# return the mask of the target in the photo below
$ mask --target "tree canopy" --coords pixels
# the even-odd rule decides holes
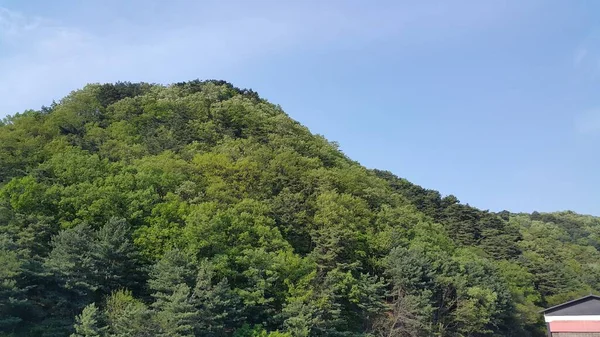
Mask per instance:
[[[224,81],[193,81],[165,86],[143,83],[91,84],[46,107],[17,114],[0,121],[0,336],[271,336],[435,336],[444,337],[545,336],[540,309],[600,289],[600,218],[567,212],[522,214],[488,212],[460,203],[457,198],[418,186],[387,171],[369,170],[344,155],[335,144],[310,131],[251,90],[239,89]]]

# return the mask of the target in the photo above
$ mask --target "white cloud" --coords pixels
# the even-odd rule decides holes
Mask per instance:
[[[329,43],[346,39],[355,48],[367,40],[395,35],[415,41],[420,47],[427,41],[446,39],[450,31],[460,35],[478,31],[476,27],[491,24],[508,11],[506,7],[483,5],[479,2],[458,3],[450,5],[442,1],[427,4],[371,6],[366,10],[355,3],[305,1],[291,2],[252,1],[214,2],[208,1],[192,2],[180,7],[177,2],[163,6],[173,19],[163,21],[157,20],[156,13],[147,13],[147,17],[133,17],[139,13],[103,22],[104,18],[121,15],[119,9],[103,13],[94,25],[81,26],[85,20],[80,19],[78,24],[65,24],[65,19],[32,17],[0,7],[0,113],[0,117],[30,108],[38,108],[64,96],[70,91],[91,82],[111,82],[120,80],[168,83],[196,78],[214,78],[231,79],[238,69],[255,60],[301,52],[315,48],[326,47]],[[467,8],[471,10],[469,15],[464,14]]]
[[[17,12],[11,11],[5,8],[0,8],[0,38],[4,40],[14,37],[26,32],[36,29],[40,25],[41,19],[39,18],[28,19],[21,14]]]
[[[293,41],[293,35],[281,23],[256,20],[238,21],[224,27],[220,27],[218,32],[200,27],[149,31],[145,37],[130,44],[128,33],[99,36],[75,28],[58,26],[38,20],[32,21],[17,13],[2,9],[0,51],[0,116],[31,108],[35,108],[66,95],[69,91],[91,82],[110,82],[119,80],[172,81],[212,76],[243,61],[269,51],[269,45],[276,44],[281,48]],[[249,40],[243,32],[261,37]],[[19,45],[12,45],[14,41],[20,41]]]
[[[587,78],[594,80],[598,80],[600,73],[600,30],[592,30],[583,40],[573,54],[573,66]]]
[[[588,49],[586,48],[580,48],[575,51],[573,62],[575,66],[576,67],[580,66],[588,54]]]
[[[593,109],[583,113],[576,117],[575,122],[575,130],[580,134],[587,135],[600,133],[600,109]]]

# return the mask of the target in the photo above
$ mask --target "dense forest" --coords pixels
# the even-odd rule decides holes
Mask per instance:
[[[4,118],[0,124],[0,336],[274,336],[472,337],[495,336],[545,336],[540,309],[600,289],[600,219],[568,212],[522,214],[486,212],[459,202],[458,198],[422,188],[387,171],[369,170],[344,155],[333,143],[313,133],[251,90],[241,90],[224,81],[193,81],[166,86],[140,83],[93,84],[72,93],[57,103]]]

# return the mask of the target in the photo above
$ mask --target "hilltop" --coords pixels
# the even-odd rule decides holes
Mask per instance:
[[[368,170],[339,151],[335,144],[310,131],[253,91],[240,89],[224,81],[181,82],[169,86],[141,83],[91,84],[46,107],[5,118],[0,127],[0,336],[336,336],[545,336],[539,309],[600,289],[600,219],[570,212],[521,214],[480,210],[414,184],[387,171]]]

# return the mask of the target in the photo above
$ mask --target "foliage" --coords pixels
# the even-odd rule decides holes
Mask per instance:
[[[189,81],[168,86],[141,83],[91,84],[50,106],[5,118],[0,127],[0,335],[15,336],[359,336],[544,336],[539,309],[600,289],[600,219],[570,212],[521,214],[485,212],[384,171],[368,170],[341,154],[336,144],[314,134],[250,90],[238,89],[224,81]]]
[[[99,337],[104,335],[104,330],[106,330],[106,327],[101,327],[99,320],[99,312],[97,308],[94,303],[92,303],[84,308],[82,313],[76,317],[75,329],[75,333],[71,334],[71,337]]]

